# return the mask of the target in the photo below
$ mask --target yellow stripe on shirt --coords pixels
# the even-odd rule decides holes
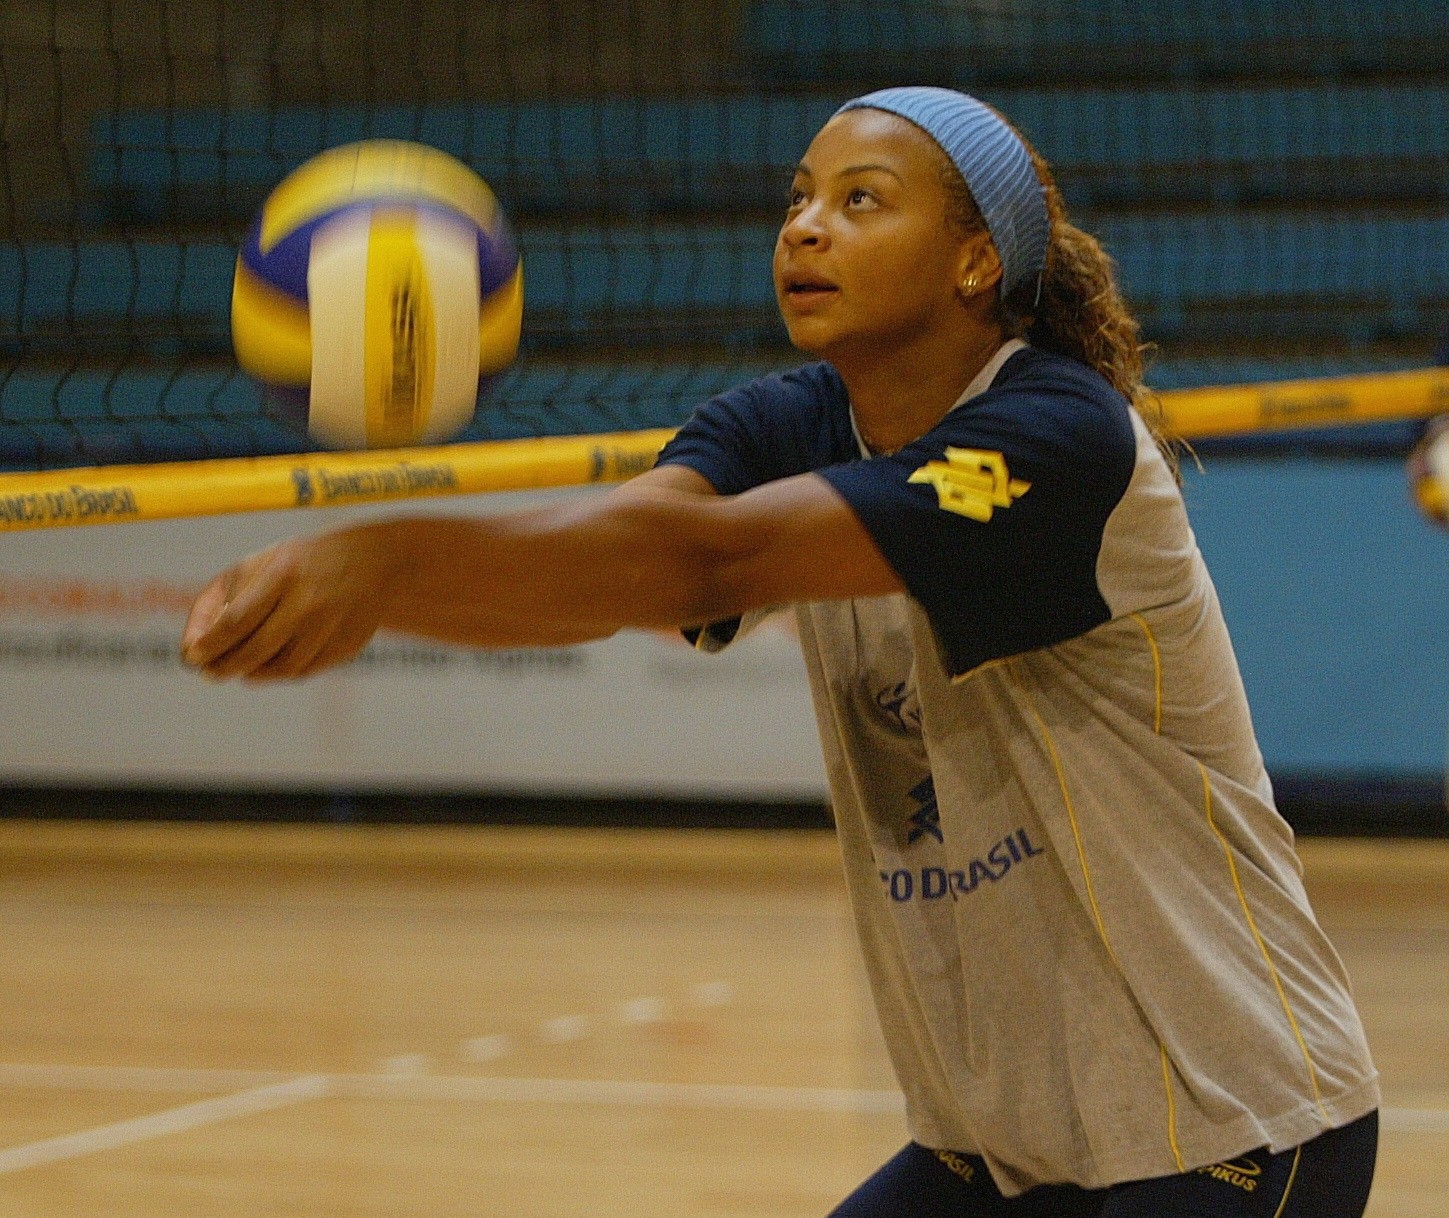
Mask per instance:
[[[1018,664],[1012,663],[1007,667],[1014,681],[1025,696],[1029,709],[1040,730],[1058,780],[1059,786],[1072,831],[1086,891],[1099,935],[1111,961],[1126,982],[1126,975],[1108,936],[1095,891],[1078,821],[1061,760],[1051,733],[1037,707],[1035,699],[1020,674]],[[1165,1046],[1153,1029],[1153,1035],[1158,1041],[1161,1056],[1167,1106],[1169,1144],[1180,1173],[1187,1170],[1179,1148],[1176,1133],[1175,1104],[1170,1081],[1170,1060]]]
[[[1163,675],[1160,651],[1154,635],[1144,616],[1139,611],[1130,615],[1137,623],[1143,632],[1149,647],[1153,661],[1155,698],[1154,707],[1154,733],[1161,735],[1163,704]]]
[[[1283,1009],[1303,1056],[1314,1098],[1327,1126],[1331,1122],[1323,1102],[1316,1071],[1311,1056],[1281,982],[1279,974],[1256,924],[1246,897],[1229,843],[1215,822],[1211,787],[1206,767],[1199,760],[1198,765],[1202,778],[1205,809],[1208,823],[1223,848],[1230,874],[1248,926],[1264,960]]]

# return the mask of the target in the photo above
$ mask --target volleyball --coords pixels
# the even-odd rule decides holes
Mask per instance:
[[[429,146],[397,140],[371,140],[327,150],[298,167],[271,192],[248,234],[235,264],[231,318],[233,344],[240,367],[271,388],[285,415],[328,448],[381,448],[443,442],[468,425],[475,415],[480,389],[514,360],[520,336],[523,294],[521,261],[502,210],[487,183],[461,161]]]
[[[1449,528],[1449,415],[1440,415],[1433,420],[1425,434],[1410,453],[1408,464],[1408,474],[1413,496],[1419,508],[1429,520],[1442,527]]]

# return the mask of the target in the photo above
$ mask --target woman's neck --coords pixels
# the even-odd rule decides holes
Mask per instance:
[[[962,339],[958,334],[950,344],[927,344],[945,349],[894,348],[890,353],[851,352],[845,355],[829,354],[846,387],[856,425],[866,446],[876,455],[894,452],[932,429],[954,405],[1006,339],[996,327]]]

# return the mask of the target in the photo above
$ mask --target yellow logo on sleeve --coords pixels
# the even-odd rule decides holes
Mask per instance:
[[[913,472],[908,479],[909,483],[930,484],[936,488],[940,508],[984,523],[990,521],[995,508],[1007,508],[1030,489],[1030,482],[1011,478],[1003,455],[999,452],[947,447],[944,454],[946,460],[932,461]]]

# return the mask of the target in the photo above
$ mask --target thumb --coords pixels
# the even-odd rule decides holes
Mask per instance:
[[[222,573],[209,582],[197,596],[191,607],[181,638],[182,659],[189,663],[200,663],[201,658],[197,651],[199,645],[229,602],[235,571],[229,570]]]

